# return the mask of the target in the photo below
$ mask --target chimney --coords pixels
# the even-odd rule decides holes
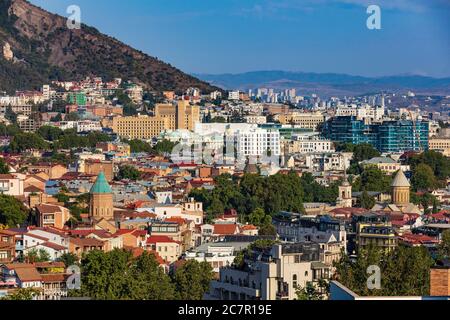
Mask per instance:
[[[431,268],[430,273],[430,296],[450,296],[450,265],[449,261],[446,261],[439,264],[442,264]]]

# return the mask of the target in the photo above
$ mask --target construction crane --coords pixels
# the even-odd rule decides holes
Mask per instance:
[[[413,124],[413,131],[414,135],[418,142],[419,148],[419,152],[423,151],[423,150],[421,142],[421,138],[419,132],[417,131],[416,124],[416,120],[412,113],[412,111],[408,110],[411,120]]]

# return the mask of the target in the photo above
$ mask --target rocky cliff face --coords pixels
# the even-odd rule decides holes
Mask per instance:
[[[150,90],[157,91],[168,90],[183,91],[190,87],[199,87],[204,93],[217,89],[205,82],[186,74],[154,57],[149,56],[109,36],[102,34],[94,28],[84,25],[79,29],[68,29],[66,18],[53,14],[35,6],[24,0],[0,0],[0,49],[8,43],[16,59],[0,58],[0,90],[13,90],[39,86],[44,82],[57,79],[62,80],[83,78],[96,75],[109,79],[120,77],[140,83]]]

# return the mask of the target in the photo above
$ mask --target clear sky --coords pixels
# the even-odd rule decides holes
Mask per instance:
[[[377,76],[413,73],[438,77],[450,76],[450,0],[94,0],[30,0],[35,4],[50,11],[67,16],[66,10],[69,5],[76,4],[81,8],[82,22],[95,27],[101,31],[151,55],[159,58],[189,73],[236,73],[261,70],[273,70],[346,73],[356,75]],[[366,10],[369,4],[378,4],[381,9],[381,30],[369,30],[366,26],[367,15]]]

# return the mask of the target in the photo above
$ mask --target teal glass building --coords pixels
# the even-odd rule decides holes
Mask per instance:
[[[382,152],[401,152],[427,150],[428,148],[429,122],[421,120],[414,121],[410,120],[399,120],[385,121],[381,123],[367,124],[353,116],[344,116],[342,117],[335,117],[327,121],[323,127],[322,134],[327,138],[333,141],[356,144],[365,143],[369,143]]]

